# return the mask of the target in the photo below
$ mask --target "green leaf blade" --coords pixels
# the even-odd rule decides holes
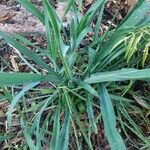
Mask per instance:
[[[18,85],[27,84],[32,82],[47,81],[56,83],[60,83],[62,81],[60,80],[59,79],[59,78],[49,75],[36,74],[32,73],[0,73],[0,86],[7,86]]]
[[[22,5],[35,16],[44,24],[45,24],[44,16],[42,12],[39,10],[31,3],[27,0],[16,0]]]
[[[100,98],[100,106],[103,120],[104,124],[104,128],[106,137],[107,137],[109,143],[112,150],[126,150],[126,148],[122,138],[121,137],[116,128],[116,121],[114,109],[109,95],[104,85],[100,84],[99,88]]]
[[[38,82],[36,83],[31,83],[23,88],[14,98],[11,103],[9,108],[8,111],[7,116],[9,129],[11,126],[12,114],[13,110],[16,105],[20,100],[21,98],[25,93],[26,92],[33,88],[34,87],[38,84]]]
[[[50,74],[54,74],[53,75],[58,77],[58,74],[49,66],[42,60],[41,59],[39,56],[32,51],[28,49],[22,45],[11,36],[8,34],[4,32],[0,31],[0,36],[2,36],[6,41],[7,42],[13,47],[23,54],[25,55],[32,60],[37,64],[45,69],[49,71]]]
[[[66,111],[64,122],[60,133],[59,140],[59,142],[56,150],[61,150],[59,149],[63,150],[67,150],[68,149],[69,141],[69,134],[70,120],[70,113],[69,109],[67,110]]]
[[[118,81],[134,80],[149,80],[150,78],[150,69],[144,69],[140,70],[136,69],[123,69],[121,70],[114,71],[108,72],[104,72],[93,74],[88,78],[84,80],[84,82],[89,83],[99,83],[103,82]]]

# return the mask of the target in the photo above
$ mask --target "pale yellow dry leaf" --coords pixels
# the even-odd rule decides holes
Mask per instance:
[[[15,56],[11,55],[10,57],[10,61],[13,68],[15,72],[18,72],[19,70],[18,66],[15,59],[17,56]]]
[[[7,12],[7,13],[1,16],[0,17],[0,22],[8,21],[9,20],[13,18],[16,14],[16,13]]]

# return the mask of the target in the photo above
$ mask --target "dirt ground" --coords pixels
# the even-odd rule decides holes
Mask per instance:
[[[31,33],[38,32],[42,32],[43,34],[44,30],[45,32],[43,24],[38,20],[29,12],[27,11],[17,3],[12,3],[11,5],[9,4],[0,2],[0,30],[10,33],[16,33],[31,32]],[[63,17],[62,16],[66,3],[64,2],[54,3],[53,1],[53,5],[57,6],[56,7],[56,11],[59,17]],[[42,9],[41,2],[37,1],[39,0],[34,0],[34,4],[40,9]],[[69,19],[64,19],[64,25],[67,25],[67,20]],[[71,16],[69,15],[65,16],[68,18]]]

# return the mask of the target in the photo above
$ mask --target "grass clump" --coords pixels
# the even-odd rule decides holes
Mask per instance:
[[[149,43],[148,39],[149,35],[150,16],[146,15],[149,11],[150,3],[144,0],[138,1],[136,5],[117,28],[110,30],[111,26],[102,37],[98,34],[102,19],[105,4],[106,0],[95,1],[84,15],[80,16],[79,10],[73,1],[70,0],[64,12],[64,17],[70,10],[73,15],[68,25],[67,30],[63,25],[62,21],[57,15],[54,9],[47,0],[43,0],[43,12],[39,11],[36,7],[26,0],[17,0],[21,4],[36,16],[45,26],[46,30],[45,35],[47,43],[47,49],[43,49],[36,46],[25,38],[19,35],[10,35],[0,31],[0,36],[12,47],[24,57],[24,60],[29,59],[38,65],[38,69],[33,65],[27,64],[31,69],[33,73],[12,73],[0,72],[0,85],[3,89],[7,86],[17,89],[21,88],[15,96],[10,97],[10,106],[7,113],[8,125],[10,129],[11,127],[13,112],[15,108],[19,115],[20,125],[22,129],[19,134],[23,134],[25,140],[19,147],[26,150],[28,146],[31,149],[38,150],[42,149],[44,145],[53,150],[64,150],[68,149],[69,143],[69,137],[74,136],[76,141],[75,145],[75,149],[81,149],[82,145],[80,141],[83,139],[87,144],[89,149],[95,149],[91,141],[91,134],[98,132],[97,126],[101,115],[104,125],[105,135],[112,150],[125,150],[126,148],[123,138],[128,137],[127,130],[131,130],[141,141],[143,145],[148,147],[150,143],[128,113],[128,109],[136,110],[139,108],[133,105],[133,100],[122,97],[126,94],[132,95],[132,87],[136,80],[142,80],[149,85],[150,75],[150,71],[149,66],[139,70],[140,66],[135,59],[139,59],[136,53],[139,53],[139,49],[143,51],[143,56],[142,65],[144,66],[147,56],[148,58]],[[116,118],[119,122],[125,136],[121,137],[116,127]],[[48,88],[40,88],[41,83],[49,84]],[[42,60],[41,56],[47,57],[49,64]],[[89,31],[93,35],[89,42],[88,37]],[[7,139],[7,135],[1,135],[3,141]],[[99,110],[98,118],[95,115],[95,110]],[[86,116],[83,122],[81,118],[85,112]],[[95,23],[95,27],[90,27],[93,20]],[[37,49],[37,53],[28,48]],[[84,45],[83,43],[87,40],[88,42]],[[19,85],[24,85],[22,88]]]

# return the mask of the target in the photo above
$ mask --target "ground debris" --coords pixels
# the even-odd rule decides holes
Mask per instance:
[[[36,19],[32,14],[28,12],[23,8],[17,5],[12,7],[13,6],[10,6],[0,5],[0,30],[3,31],[11,33],[15,33],[30,32],[44,32],[44,28],[43,24]],[[20,7],[21,8],[15,9],[18,7]],[[19,11],[17,10],[19,9]]]

